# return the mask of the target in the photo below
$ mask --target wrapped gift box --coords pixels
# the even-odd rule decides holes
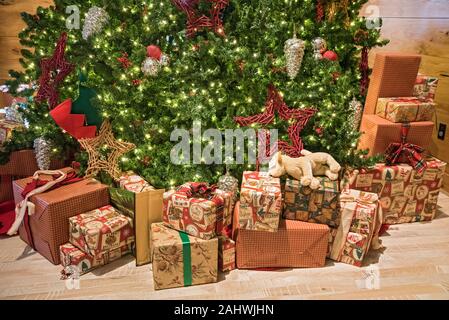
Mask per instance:
[[[365,106],[364,110],[364,114],[369,115],[375,114],[377,102],[379,98],[390,97],[408,97],[413,95],[414,86],[421,60],[421,56],[417,55],[397,53],[380,52],[376,54]]]
[[[184,231],[189,234],[204,239],[212,239],[222,231],[226,227],[224,224],[229,213],[225,211],[225,204],[232,200],[232,193],[222,192],[217,192],[210,190],[205,193],[199,193],[194,191],[196,187],[206,184],[198,183],[187,183],[174,190],[167,191],[163,196],[164,207],[163,212],[163,222],[167,225],[177,230]]]
[[[403,98],[379,98],[377,105],[376,112],[377,115],[392,122],[399,123],[407,122],[426,121],[431,121],[435,112],[436,104],[432,99],[421,99],[414,97],[405,97]]]
[[[217,282],[218,266],[218,238],[206,240],[191,236],[181,231],[175,230],[166,226],[162,223],[156,223],[151,225],[151,238],[153,249],[153,276],[155,289],[162,289],[195,285]]]
[[[223,235],[218,236],[219,246],[219,254],[218,258],[219,268],[220,271],[225,272],[233,270],[236,268],[235,257],[235,241]]]
[[[123,246],[132,244],[134,241],[134,233],[131,218],[127,217],[119,212],[112,206],[109,205],[69,218],[70,230],[70,242],[86,253],[97,256],[107,251],[119,248]]]
[[[378,235],[382,222],[382,212],[377,194],[351,189],[347,189],[342,191],[340,199],[341,203],[341,223],[339,227],[332,230],[331,235],[330,249],[328,255],[333,260],[361,267],[364,258],[371,247],[372,243],[378,244]]]
[[[325,265],[325,260],[328,247],[329,233],[329,226],[322,224],[314,224],[300,221],[280,219],[278,232],[268,232],[256,230],[247,230],[242,228],[238,228],[238,224],[234,224],[236,239],[236,260],[237,268],[242,269],[300,267],[321,267]],[[234,216],[234,220],[238,221],[240,205],[236,205]]]
[[[364,115],[363,117],[360,131],[363,133],[360,139],[358,147],[360,149],[369,149],[368,156],[373,156],[379,154],[384,154],[390,143],[396,142],[400,142],[401,138],[401,133],[402,123],[395,123],[375,115]],[[432,136],[434,125],[432,121],[423,121],[421,122],[410,122],[411,126],[407,138],[407,142],[420,146],[427,150],[432,140]]]
[[[135,249],[136,265],[139,266],[147,264],[151,262],[151,243],[149,240],[151,229],[150,227],[152,223],[162,222],[163,200],[163,194],[166,189],[156,189],[152,188],[145,188],[140,192],[136,192],[140,190],[129,191],[121,188],[110,188],[111,203],[122,213],[131,218],[133,221],[135,236]]]
[[[131,245],[125,245],[119,248],[104,252],[102,254],[93,256],[86,253],[81,250],[70,243],[67,243],[60,246],[60,255],[61,265],[66,268],[76,268],[79,275],[89,272],[98,266],[102,266],[114,261],[131,252]]]
[[[384,223],[389,224],[407,223],[412,222],[429,221],[434,218],[437,208],[438,195],[443,182],[443,176],[445,171],[446,163],[434,158],[430,158],[426,160],[428,168],[421,173],[419,173],[407,164],[388,166],[384,164],[378,164],[373,168],[356,171],[349,171],[345,172],[346,178],[343,183],[350,188],[379,194],[380,201],[383,211]]]
[[[65,185],[53,190],[31,197],[30,200],[35,206],[35,213],[29,217],[28,222],[23,223],[19,229],[20,238],[54,264],[60,264],[59,246],[69,241],[69,218],[74,216],[82,212],[86,212],[107,205],[109,202],[108,187],[93,179],[85,179],[72,184]],[[14,198],[16,203],[20,202],[24,199],[22,193],[26,185],[32,181],[32,177],[20,180],[13,181]],[[47,180],[52,180],[51,176],[40,176],[40,179]],[[70,167],[63,170],[70,171]]]
[[[332,227],[337,227],[340,222],[340,204],[339,197],[340,193],[338,181],[332,181],[326,177],[317,177],[320,181],[320,188],[314,191],[309,187],[302,186],[299,181],[287,177],[285,185],[284,198],[284,211],[283,215],[285,219],[298,220],[306,222],[326,224]]]
[[[153,187],[146,181],[141,177],[135,174],[131,173],[130,174],[126,174],[122,175],[119,179],[119,182],[120,188],[136,193],[140,193],[145,191],[154,190],[156,189]]]
[[[413,96],[418,97],[422,99],[434,99],[438,85],[439,79],[436,77],[422,75],[418,75],[418,76],[415,83],[414,89]]]
[[[277,231],[282,208],[282,196],[280,182],[279,178],[274,178],[270,176],[268,172],[258,172],[244,171],[240,196],[240,202],[239,217],[237,223],[241,229],[254,230],[260,230],[273,232]]]

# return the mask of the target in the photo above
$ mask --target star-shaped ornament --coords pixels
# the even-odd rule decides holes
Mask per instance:
[[[39,79],[39,89],[35,98],[36,101],[40,103],[48,100],[49,108],[51,109],[55,108],[59,102],[59,95],[58,88],[67,76],[69,74],[73,71],[74,65],[65,60],[65,56],[64,56],[67,39],[67,33],[63,32],[59,39],[55,50],[52,57],[41,59],[40,65],[41,69],[41,75]]]
[[[280,118],[286,121],[289,121],[288,134],[292,144],[290,145],[287,141],[278,140],[278,146],[279,150],[283,151],[288,155],[292,157],[300,157],[303,147],[303,143],[300,135],[302,130],[308,122],[315,114],[316,110],[312,108],[302,109],[293,109],[288,107],[281,95],[273,85],[270,85],[268,89],[268,94],[265,105],[265,110],[263,113],[246,117],[235,117],[233,121],[237,122],[240,126],[248,126],[255,123],[266,125],[272,123],[275,117],[275,111],[279,114]],[[269,141],[269,137],[267,137],[267,141]]]
[[[85,149],[88,154],[88,167],[86,171],[86,178],[97,176],[96,175],[101,171],[107,172],[111,177],[117,181],[119,180],[121,173],[118,163],[121,157],[126,153],[134,149],[135,144],[119,141],[114,136],[109,121],[105,120],[102,125],[98,136],[94,138],[84,139],[78,140],[81,146]],[[109,151],[106,157],[103,154],[103,150]]]
[[[187,17],[187,26],[186,31],[187,37],[191,38],[198,32],[204,29],[208,29],[212,30],[216,33],[221,36],[225,36],[225,34],[223,26],[223,22],[221,18],[222,11],[229,5],[229,0],[171,0],[177,8],[185,13]],[[201,1],[209,2],[211,4],[211,8],[208,16],[199,12],[198,6]]]

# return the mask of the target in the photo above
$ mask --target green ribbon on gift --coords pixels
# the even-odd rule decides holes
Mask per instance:
[[[184,286],[191,286],[192,284],[192,270],[191,251],[191,247],[189,237],[186,233],[179,231],[179,233],[183,246],[183,253],[184,281]]]

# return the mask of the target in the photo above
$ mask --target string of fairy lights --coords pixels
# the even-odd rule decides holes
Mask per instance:
[[[254,78],[235,85],[233,92],[229,92],[229,82],[220,78],[220,70],[211,66],[201,66],[184,63],[202,55],[216,56],[221,54],[219,45],[208,47],[206,51],[199,47],[197,41],[192,41],[178,36],[175,43],[169,45],[161,41],[164,48],[172,50],[166,55],[176,58],[160,71],[165,79],[177,79],[182,87],[175,95],[168,95],[163,104],[170,107],[174,118],[167,121],[150,117],[145,120],[145,124],[157,130],[145,133],[131,156],[123,156],[121,160],[124,164],[133,159],[141,161],[148,152],[157,152],[159,144],[152,142],[156,135],[168,135],[172,128],[158,124],[168,122],[175,124],[181,123],[186,110],[199,115],[213,107],[230,105],[243,114],[250,109],[254,113],[263,112],[265,93],[248,91],[249,84],[255,83],[267,75],[266,58],[259,52],[254,52],[246,45],[255,42],[250,34],[237,36],[230,32],[225,32],[229,35],[216,42],[234,55],[233,60],[238,61],[243,60],[254,72]],[[136,130],[133,120],[141,118],[133,107],[134,102],[128,100],[130,91],[135,91],[142,95],[139,103],[147,107],[150,114],[156,103],[150,99],[143,99],[155,80],[146,78],[136,86],[131,82],[142,77],[140,63],[133,64],[130,68],[121,70],[117,65],[114,45],[117,40],[127,38],[127,44],[136,52],[145,48],[149,43],[142,43],[146,35],[141,33],[128,34],[126,26],[118,22],[119,16],[106,25],[101,33],[93,35],[89,42],[92,50],[78,67],[84,73],[88,73],[90,81],[97,84],[98,102],[104,118],[113,118],[118,117],[122,120],[114,124],[114,129],[122,133]],[[331,128],[335,119],[347,113],[347,107],[341,104],[348,104],[353,97],[358,95],[359,88],[355,86],[350,88],[344,93],[333,89],[322,79],[329,76],[329,70],[323,68],[307,80],[274,80],[275,86],[283,87],[280,91],[281,96],[286,98],[289,106],[300,108],[310,107],[309,100],[319,104],[315,122],[325,130]],[[122,1],[122,11],[124,17],[134,16],[133,23],[135,28],[149,33],[155,29],[161,34],[167,35],[185,25],[185,19],[175,8],[164,10],[167,6],[171,6],[170,1]],[[334,33],[349,29],[352,34],[365,23],[365,18],[358,16],[358,5],[350,5],[349,15],[355,19],[347,26],[337,23],[325,26],[327,31]],[[97,59],[102,59],[108,66],[113,66],[118,75],[114,77],[114,85],[103,87],[99,84],[106,84],[92,68],[93,62]],[[310,30],[316,30],[315,22],[311,17],[299,22],[296,31],[299,38],[308,39],[317,35]],[[63,12],[40,9],[40,15],[50,23],[58,21],[61,27],[66,23],[67,15]],[[73,54],[74,47],[79,46],[81,41],[80,30],[69,32],[66,53],[69,59]],[[77,95],[78,85],[73,75],[65,80],[62,90],[64,94],[73,98]],[[35,61],[29,61],[26,65],[25,81],[31,82],[37,79],[39,68]],[[45,30],[32,36],[36,44],[45,39],[57,39],[60,30]],[[305,144],[315,144],[319,142],[331,151],[332,145],[325,143],[325,139],[312,132],[303,137]],[[316,0],[284,0],[286,6],[312,7]],[[278,24],[287,30],[288,36],[293,36],[293,28],[287,28],[292,24],[286,11],[281,13],[282,20]],[[289,100],[289,88],[299,88],[298,92],[306,93],[307,100]],[[349,131],[347,136],[352,137],[347,152],[348,156],[355,152],[358,137],[357,132]],[[272,34],[269,30],[262,36],[264,43],[269,43],[267,50],[276,49],[279,41],[271,40]],[[351,74],[342,73],[335,81],[335,87],[341,81],[348,81],[350,77],[360,80],[360,75],[350,69]],[[39,47],[35,52],[37,60],[50,55],[54,47]],[[344,53],[354,47],[354,43],[342,41],[332,49]],[[210,120],[218,129],[225,129],[217,114],[212,114]],[[283,57],[277,55],[272,62],[273,66],[283,66]],[[215,141],[203,137],[200,142],[211,146]],[[35,124],[34,128],[38,134],[45,129],[42,124]],[[98,5],[98,1],[87,1],[82,8]],[[61,146],[56,146],[52,151],[59,154],[62,150]],[[192,79],[191,73],[203,75],[200,79]],[[175,185],[181,182],[171,178],[170,184]],[[224,173],[220,170],[216,170],[216,178]],[[190,168],[194,165],[182,165],[186,168]],[[202,179],[201,174],[195,178]],[[248,165],[248,170],[254,166]],[[49,117],[48,111],[44,116]],[[37,107],[32,104],[30,108]]]

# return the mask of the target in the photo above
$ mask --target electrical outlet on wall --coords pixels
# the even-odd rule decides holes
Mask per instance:
[[[439,124],[438,135],[438,139],[443,140],[445,140],[445,137],[447,125],[443,123],[441,123]]]

